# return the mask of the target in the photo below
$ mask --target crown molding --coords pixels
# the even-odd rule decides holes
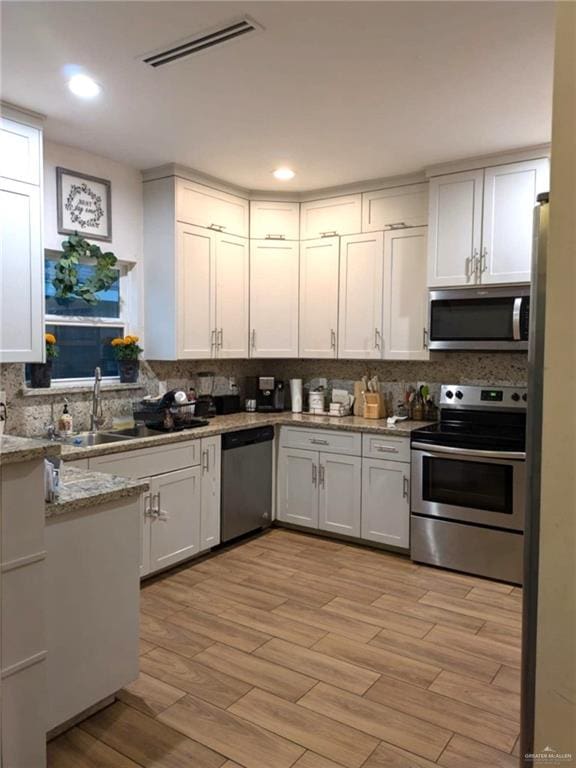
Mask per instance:
[[[25,120],[28,124],[32,124],[42,129],[44,122],[47,120],[46,115],[14,104],[0,99],[0,113],[3,117],[17,121]]]
[[[541,144],[528,147],[520,148],[488,155],[482,155],[435,165],[431,166],[426,169],[426,176],[429,178],[436,176],[483,168],[511,163],[550,157],[551,148],[551,144]]]

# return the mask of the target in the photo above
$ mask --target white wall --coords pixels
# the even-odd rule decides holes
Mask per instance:
[[[141,259],[143,248],[143,216],[142,183],[140,171],[129,166],[68,146],[45,141],[44,146],[44,243],[46,248],[60,250],[62,241],[67,236],[57,233],[56,182],[56,166],[107,179],[111,182],[112,200],[112,243],[99,242],[101,247],[111,249],[120,260],[135,261]]]
[[[576,259],[576,39],[576,4],[560,2],[557,6],[557,21],[551,177],[549,251],[547,262],[546,315],[543,415],[537,658],[536,662],[535,753],[548,746],[562,753],[572,753],[572,758],[564,761],[567,766],[576,763],[576,413],[572,401],[576,386]]]
[[[102,249],[112,251],[120,261],[137,264],[129,270],[128,276],[130,296],[128,319],[130,332],[143,336],[143,201],[143,188],[140,170],[74,147],[44,141],[44,247],[48,249],[61,250],[61,243],[67,236],[57,232],[56,168],[61,167],[109,180],[111,184],[112,212],[112,242],[95,241]]]

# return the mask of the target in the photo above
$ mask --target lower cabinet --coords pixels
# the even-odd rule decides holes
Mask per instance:
[[[143,577],[187,559],[220,543],[220,436],[164,447],[129,451],[111,456],[103,456],[90,460],[90,469],[137,479],[147,479],[151,488],[141,498],[141,527],[140,534],[141,556],[140,572]]]
[[[409,507],[410,463],[364,458],[362,466],[362,497],[361,538],[368,540],[403,548],[409,548]]]
[[[360,533],[361,475],[361,458],[289,448],[281,448],[279,452],[278,477],[278,505],[277,516],[279,520],[298,525],[358,537]]]

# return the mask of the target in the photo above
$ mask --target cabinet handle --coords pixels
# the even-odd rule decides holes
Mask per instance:
[[[319,233],[321,237],[328,237],[337,236],[337,231],[333,230],[332,231],[328,231],[322,232]]]
[[[271,240],[285,240],[286,236],[283,234],[267,234],[264,239]]]
[[[251,334],[251,347],[254,351],[256,348],[256,330],[254,329],[252,329]]]
[[[317,466],[314,462],[312,465],[312,483],[315,488],[317,485]]]
[[[374,345],[375,349],[380,350],[381,350],[381,336],[380,332],[377,327],[376,329],[375,327],[374,334]]]
[[[399,453],[398,449],[394,447],[380,446],[376,446],[375,449],[377,452],[394,453],[396,454]]]
[[[323,488],[325,487],[325,469],[324,465],[320,464],[319,467],[319,486]]]
[[[424,327],[423,330],[423,348],[426,349],[428,348],[428,331],[426,327]]]
[[[208,450],[207,449],[202,451],[202,471],[204,472],[208,472],[209,464]]]
[[[336,333],[334,329],[331,329],[330,331],[331,345],[331,349],[335,350],[336,348]]]
[[[216,224],[217,223],[212,223],[207,227],[210,229],[221,232],[222,231],[226,228],[224,225]]]
[[[147,517],[151,517],[152,515],[151,502],[151,494],[146,494],[146,495],[144,499],[144,516]]]
[[[217,345],[219,349],[222,349],[223,345],[223,328],[220,328],[217,334]]]
[[[408,499],[409,491],[409,480],[407,476],[403,476],[403,498]]]
[[[488,250],[485,246],[482,251],[482,254],[480,258],[480,274],[484,273],[487,269],[488,268],[487,263]]]
[[[217,347],[217,333],[216,329],[212,329],[211,334],[211,339],[210,344],[211,350]]]
[[[329,446],[329,441],[324,439],[312,438],[311,437],[310,442],[311,443],[317,445]]]
[[[160,493],[158,492],[151,495],[151,509],[150,513],[152,517],[158,518],[160,514]]]
[[[406,228],[407,226],[408,225],[404,222],[394,222],[396,223],[391,223],[386,226],[386,228],[391,229],[397,229]]]
[[[480,263],[479,252],[476,247],[473,252],[473,265],[474,263],[473,269],[475,282],[478,283],[480,280]]]

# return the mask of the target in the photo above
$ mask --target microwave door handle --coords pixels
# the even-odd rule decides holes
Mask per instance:
[[[522,303],[523,300],[521,296],[514,299],[512,319],[513,331],[513,341],[521,341],[521,332],[520,323]]]
[[[467,449],[449,446],[442,446],[424,443],[412,442],[411,449],[421,450],[431,454],[449,454],[467,457],[518,460],[522,461],[526,459],[526,453],[513,451],[496,451]]]

